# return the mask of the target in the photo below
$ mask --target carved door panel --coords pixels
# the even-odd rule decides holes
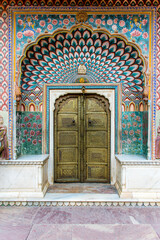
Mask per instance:
[[[85,103],[84,109],[85,111],[85,121],[84,154],[84,182],[110,182],[110,165],[109,167],[110,161],[110,113],[108,103],[104,98],[96,95],[86,95],[84,103]]]
[[[80,145],[79,139],[80,141],[79,133],[80,129],[79,124],[80,123],[79,118],[79,95],[73,96],[66,96],[60,99],[56,102],[55,121],[55,139],[54,137],[55,145],[55,150],[54,148],[55,155],[55,181],[60,182],[80,182],[80,148],[79,143]]]
[[[110,182],[110,165],[109,167],[110,159],[110,114],[108,102],[105,98],[97,95],[82,95],[67,95],[61,98],[56,101],[55,120],[55,136],[54,140],[55,142],[54,146],[55,158],[55,182]]]

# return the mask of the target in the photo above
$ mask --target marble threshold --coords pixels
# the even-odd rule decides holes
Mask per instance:
[[[160,200],[150,199],[121,199],[118,194],[102,194],[82,193],[46,193],[46,195],[42,198],[22,198],[4,199],[0,199],[0,206],[115,206],[113,207],[120,206],[136,206],[141,207],[139,206],[148,207],[160,207]]]

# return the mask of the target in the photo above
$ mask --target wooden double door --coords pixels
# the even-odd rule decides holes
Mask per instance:
[[[54,170],[55,182],[103,182],[110,183],[110,130],[111,126],[110,119],[110,113],[108,100],[101,96],[94,94],[70,94],[59,98],[55,103],[54,122],[54,155],[55,163]]]

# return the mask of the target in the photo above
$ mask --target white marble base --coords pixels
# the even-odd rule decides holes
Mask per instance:
[[[67,193],[51,193],[45,194],[49,185],[48,180],[48,161],[49,155],[43,155],[32,156],[27,156],[23,156],[16,160],[6,160],[0,161],[0,201],[37,201],[55,201],[59,202],[64,201],[85,201],[101,201],[112,202],[116,201],[121,202],[120,200],[127,201],[132,199],[137,202],[145,200],[150,202],[155,201],[160,201],[160,160],[146,160],[143,156],[129,155],[116,155],[116,187],[118,191],[119,195],[115,194],[105,194]]]
[[[44,197],[44,196],[46,192],[49,185],[48,180],[48,160],[49,156],[47,155],[27,155],[21,157],[16,160],[4,160],[0,161],[0,199],[18,198],[39,197],[37,198]]]
[[[143,157],[144,156],[130,155],[116,155],[116,187],[120,196],[120,198],[131,199],[160,199],[160,161],[158,160],[148,160]]]

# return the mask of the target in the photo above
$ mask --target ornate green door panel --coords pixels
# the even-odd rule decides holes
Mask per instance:
[[[80,94],[82,95],[67,95],[61,98],[56,101],[55,120],[55,150],[54,148],[55,156],[55,182],[110,182],[110,112],[108,102],[105,98],[100,96],[87,94],[86,95]]]

